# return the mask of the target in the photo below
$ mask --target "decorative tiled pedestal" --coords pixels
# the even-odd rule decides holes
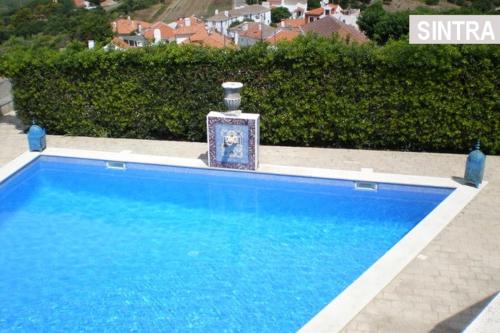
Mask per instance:
[[[258,165],[259,125],[260,118],[259,114],[253,114],[243,113],[236,116],[213,111],[208,114],[207,119],[208,153],[209,167],[228,168],[246,170],[256,170]]]

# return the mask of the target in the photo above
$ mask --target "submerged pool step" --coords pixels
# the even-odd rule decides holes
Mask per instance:
[[[106,164],[106,168],[111,169],[121,170],[125,170],[127,169],[126,164],[125,162],[111,161],[107,161]]]
[[[377,191],[378,189],[378,184],[373,182],[355,181],[354,184],[354,188],[355,190],[370,191]]]

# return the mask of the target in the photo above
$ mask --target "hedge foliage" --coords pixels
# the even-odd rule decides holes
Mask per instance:
[[[78,52],[51,52],[0,56],[0,73],[12,79],[17,113],[26,124],[34,118],[52,134],[202,141],[206,140],[205,117],[209,111],[223,109],[221,82],[228,80],[244,81],[242,108],[246,112],[261,113],[261,140],[262,144],[449,152],[467,152],[476,139],[480,138],[485,152],[496,154],[500,153],[500,50],[499,46],[409,45],[407,41],[391,42],[382,47],[373,45],[348,45],[335,40],[316,38],[308,36],[272,47],[262,44],[240,50],[218,49],[171,45],[133,50],[109,52],[89,50]]]

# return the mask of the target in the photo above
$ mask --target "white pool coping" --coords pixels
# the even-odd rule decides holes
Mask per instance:
[[[338,332],[347,324],[427,246],[479,192],[488,183],[484,181],[479,189],[462,184],[450,178],[419,176],[373,172],[369,168],[362,171],[351,171],[261,164],[256,172],[263,173],[338,179],[400,184],[455,188],[455,190],[405,236],[342,292],[336,297],[299,330],[300,333],[327,333]],[[161,156],[132,154],[128,151],[117,153],[97,151],[55,148],[49,148],[41,153],[27,152],[0,168],[0,183],[41,155],[102,160],[200,168],[209,168],[202,160]]]

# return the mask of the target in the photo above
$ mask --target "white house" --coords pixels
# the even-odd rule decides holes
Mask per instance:
[[[207,19],[207,26],[209,30],[215,30],[224,34],[224,35],[228,35],[228,30],[231,24],[235,22],[251,21],[261,23],[267,25],[271,25],[271,11],[269,6],[255,5],[251,5],[247,6],[243,6],[232,10],[219,12],[218,10],[215,11],[215,15]]]
[[[271,8],[282,7],[287,8],[292,15],[292,18],[296,19],[299,18],[303,18],[305,13],[307,10],[307,0],[268,0],[269,5]]]
[[[360,9],[340,9],[335,12],[333,16],[340,21],[346,24],[353,26],[357,29],[359,30],[359,28],[357,24],[357,21],[360,15]]]
[[[99,7],[90,2],[85,0],[73,0],[75,7],[79,8],[83,8],[89,10],[98,8]],[[56,3],[58,2],[56,1],[52,1]]]
[[[342,9],[340,5],[332,4],[328,3],[328,1],[321,1],[321,7],[305,12],[305,17],[306,23],[311,23],[322,18],[331,16],[344,23],[352,26],[359,30],[357,23],[360,13],[360,9]]]

